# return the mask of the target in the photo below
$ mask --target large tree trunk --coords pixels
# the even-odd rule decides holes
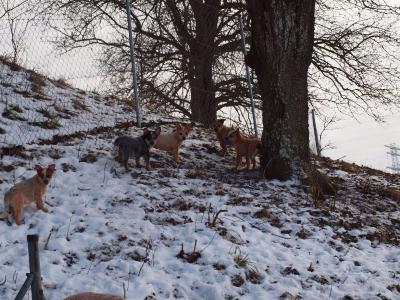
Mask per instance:
[[[249,14],[251,21],[251,49],[246,59],[246,63],[255,70],[259,82],[263,105],[263,124],[261,166],[265,177],[284,180],[296,175],[300,174],[303,162],[309,162],[308,100],[307,81],[307,74],[311,59],[313,47],[315,0],[247,0]]]
[[[190,104],[191,108],[191,120],[195,122],[199,122],[205,125],[211,124],[216,119],[217,105],[215,97],[215,93],[212,72],[212,60],[208,57],[201,57],[204,55],[199,54],[200,57],[193,57],[192,61],[193,75],[190,82],[191,92],[191,100]]]
[[[213,78],[212,67],[215,60],[215,52],[216,48],[215,41],[217,34],[218,17],[220,10],[220,1],[210,0],[201,1],[195,0],[189,0],[190,4],[192,8],[196,24],[195,27],[195,37],[190,44],[189,72],[191,96],[191,120],[195,122],[199,122],[205,125],[209,125],[216,119],[217,105]]]

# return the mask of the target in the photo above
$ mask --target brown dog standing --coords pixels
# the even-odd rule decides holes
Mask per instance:
[[[51,164],[46,169],[39,165],[35,165],[36,175],[30,178],[18,183],[9,190],[6,193],[4,197],[4,218],[8,217],[11,212],[15,220],[16,224],[20,225],[22,220],[24,206],[35,201],[37,208],[45,212],[49,211],[44,205],[43,197],[47,190],[50,181],[55,171],[55,165]]]
[[[176,129],[172,132],[159,135],[156,141],[155,148],[157,149],[166,151],[172,153],[176,162],[179,162],[179,148],[184,140],[185,140],[193,127],[191,124],[186,125],[182,124],[176,124]]]
[[[248,170],[250,167],[250,160],[253,164],[253,171],[256,167],[256,162],[255,157],[259,152],[261,145],[260,140],[253,138],[248,138],[243,136],[238,129],[234,130],[229,131],[225,138],[227,142],[231,143],[235,145],[236,155],[236,164],[235,168],[238,169],[241,165],[243,156],[246,158],[246,169]]]
[[[233,145],[230,143],[231,142],[226,140],[226,137],[230,130],[232,130],[233,129],[224,125],[225,119],[219,119],[214,122],[213,126],[221,146],[220,155],[225,156],[227,151],[227,146],[229,145]]]

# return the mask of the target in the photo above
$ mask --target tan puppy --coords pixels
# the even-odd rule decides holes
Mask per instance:
[[[236,155],[236,163],[235,168],[238,169],[241,165],[243,156],[246,158],[246,169],[248,170],[250,167],[250,159],[253,164],[253,171],[256,167],[256,162],[255,158],[259,151],[261,147],[261,141],[255,138],[249,138],[244,136],[240,133],[239,129],[231,129],[227,134],[225,138],[227,142],[231,143],[235,145]]]
[[[86,293],[75,294],[77,295],[70,296],[64,299],[65,300],[126,300],[122,297],[109,294],[102,294],[90,292],[84,292]]]
[[[7,218],[11,212],[15,220],[16,224],[20,225],[22,220],[24,206],[35,201],[37,208],[48,213],[48,209],[44,206],[43,197],[47,190],[50,181],[55,171],[55,165],[51,164],[45,170],[41,165],[36,165],[35,169],[37,173],[36,175],[19,183],[18,183],[5,193],[4,200],[4,218]]]
[[[173,155],[176,162],[179,162],[179,148],[184,140],[185,140],[193,127],[191,124],[176,124],[176,127],[174,131],[169,133],[161,134],[157,137],[156,143],[154,147],[157,149],[162,150],[169,152]]]
[[[221,148],[220,153],[220,155],[225,156],[227,152],[227,147],[228,145],[232,145],[228,140],[227,142],[226,137],[230,130],[232,130],[232,128],[224,125],[225,119],[219,119],[214,122],[213,127],[216,133],[218,139],[220,143]]]

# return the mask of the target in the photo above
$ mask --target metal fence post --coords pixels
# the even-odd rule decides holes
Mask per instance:
[[[24,283],[14,300],[23,300],[25,296],[32,284],[34,278],[34,274],[30,273],[27,273],[26,275],[27,277]]]
[[[314,134],[316,146],[318,156],[320,157],[321,155],[321,146],[319,140],[318,133],[316,125],[315,116],[315,112],[313,108],[311,112],[312,114],[312,118]]]
[[[135,100],[136,110],[136,115],[137,125],[140,129],[141,127],[141,113],[140,102],[137,83],[136,65],[133,38],[131,20],[131,5],[130,0],[126,0],[126,7],[128,26],[129,40],[130,48],[131,64],[131,68],[133,80],[133,88]]]
[[[31,283],[32,300],[46,300],[46,299],[43,293],[41,277],[40,266],[39,252],[38,243],[38,235],[28,235],[27,238],[28,243],[29,261],[30,273],[34,275],[33,278],[32,285]]]
[[[258,133],[256,120],[255,111],[255,107],[254,103],[252,86],[249,68],[247,64],[245,64],[246,73],[248,85],[249,92],[249,96],[251,101],[252,114],[253,118],[253,122],[255,134],[256,137],[258,137]],[[244,39],[243,23],[242,16],[240,13],[239,20],[240,27],[242,46],[242,50],[245,58],[246,55],[245,38]]]

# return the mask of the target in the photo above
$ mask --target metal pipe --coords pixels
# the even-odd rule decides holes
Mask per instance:
[[[249,68],[247,64],[245,64],[246,74],[248,85],[249,92],[249,96],[251,101],[251,105],[253,120],[253,124],[256,138],[257,136],[258,138],[258,132],[256,120],[255,111],[255,107],[254,103],[252,86],[251,82],[251,78]],[[240,13],[239,18],[239,20],[241,36],[242,46],[242,50],[245,58],[246,54],[246,51],[244,34],[243,25],[242,15]]]
[[[313,108],[311,112],[312,113],[312,117],[314,133],[315,141],[316,145],[317,153],[320,158],[321,155],[321,148],[319,140],[318,133],[316,125],[315,116],[315,112]]]
[[[15,298],[15,300],[23,300],[27,292],[31,286],[32,283],[34,278],[34,274],[30,273],[27,273],[26,275],[27,277],[23,285]]]
[[[135,100],[137,125],[140,129],[141,127],[141,112],[139,95],[137,83],[136,65],[133,38],[131,20],[131,5],[130,0],[126,0],[126,9],[128,25],[129,40],[130,48],[131,64],[131,68],[133,80],[133,88]]]

